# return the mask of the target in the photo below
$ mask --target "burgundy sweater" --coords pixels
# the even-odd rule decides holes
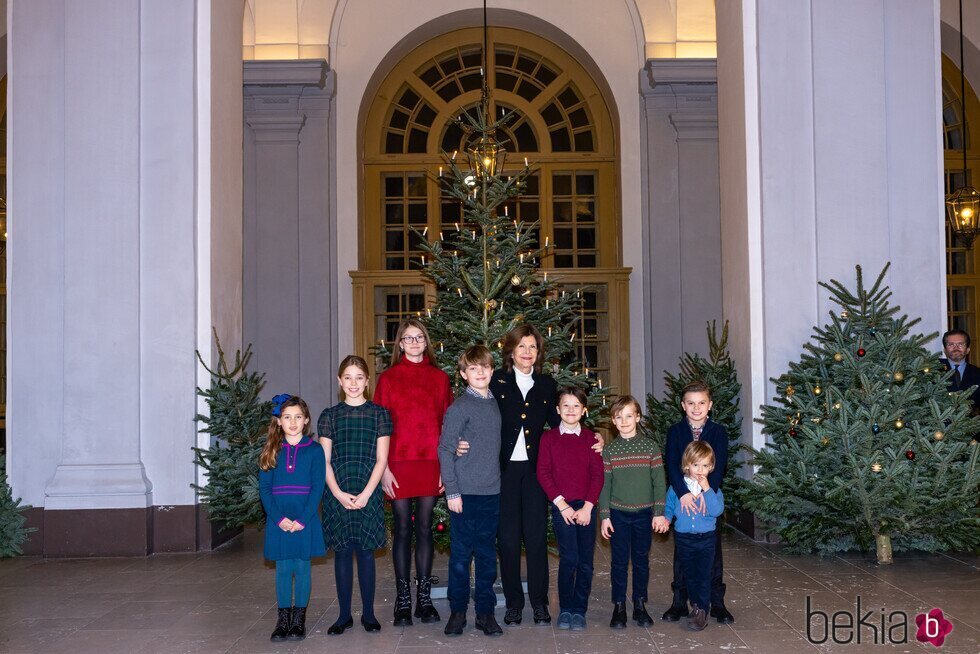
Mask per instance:
[[[542,433],[538,451],[537,478],[550,502],[560,495],[567,501],[584,500],[596,505],[603,485],[604,475],[602,455],[592,449],[596,442],[595,433],[583,427],[580,435],[561,434],[558,427]]]

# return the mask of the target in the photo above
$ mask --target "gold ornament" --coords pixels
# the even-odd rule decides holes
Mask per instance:
[[[970,444],[972,446],[973,446],[977,445],[978,441],[975,439],[971,439]]]
[[[938,430],[933,434],[934,440],[939,441],[943,440],[944,436],[944,432]]]
[[[829,439],[827,437],[823,437],[821,440],[821,444],[825,446],[829,443]]]
[[[837,352],[833,355],[834,361],[839,362],[843,360],[843,354],[839,352]]]
[[[904,379],[904,373],[900,371],[898,371],[894,373],[893,377],[894,381],[898,382],[902,382]]]
[[[847,310],[842,310],[840,314],[841,319],[845,319],[849,318],[849,314]]]
[[[904,423],[902,419],[897,419],[894,424],[896,429],[901,429],[904,427]]]
[[[795,393],[795,389],[792,385],[788,385],[785,390],[785,394],[790,397],[794,395]]]
[[[521,278],[517,275],[515,274],[510,280],[512,285],[519,285],[521,282]]]
[[[882,471],[882,467],[881,463],[876,462],[871,465],[872,472],[873,471],[877,473]]]
[[[818,385],[814,387],[814,391],[813,391],[815,395],[820,395],[822,392],[822,388]]]
[[[840,410],[842,405],[840,404],[842,403],[838,402],[833,405],[833,409]]]
[[[498,303],[495,299],[492,299],[488,300],[488,306],[491,310],[496,308]]]
[[[930,368],[927,367],[923,369],[923,372],[927,374],[930,372]]]

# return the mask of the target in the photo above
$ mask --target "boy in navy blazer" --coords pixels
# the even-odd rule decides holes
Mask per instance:
[[[678,513],[705,513],[704,499],[696,500],[686,486],[681,466],[683,453],[688,444],[696,440],[703,441],[710,445],[715,455],[715,465],[708,477],[709,486],[716,491],[721,490],[728,458],[728,436],[724,427],[708,418],[712,404],[710,387],[702,381],[693,381],[682,389],[681,403],[686,417],[668,430],[664,455],[669,485],[680,499]],[[722,623],[734,623],[734,618],[724,605],[723,562],[721,548],[721,529],[716,529],[715,554],[711,578],[711,602],[710,615]],[[689,614],[685,579],[675,544],[672,585],[673,598],[671,607],[663,614],[662,619],[673,622]]]

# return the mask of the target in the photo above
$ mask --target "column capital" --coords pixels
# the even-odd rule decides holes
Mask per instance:
[[[717,111],[717,62],[713,59],[649,59],[640,74],[640,92],[645,101],[647,108],[657,110],[684,110],[688,109],[699,110],[709,109]]]
[[[284,141],[298,141],[299,133],[305,122],[306,118],[305,114],[301,114],[290,111],[278,110],[280,111],[261,111],[252,113],[246,117],[246,122],[255,133],[255,142]]]
[[[327,87],[329,67],[325,59],[301,59],[299,60],[251,60],[243,62],[243,83],[244,87],[257,86],[287,86],[285,85]]]
[[[671,112],[669,116],[671,123],[676,131],[678,140],[718,140],[718,119],[717,110],[688,110]]]

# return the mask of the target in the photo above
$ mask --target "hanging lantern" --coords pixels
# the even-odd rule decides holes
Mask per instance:
[[[965,248],[970,249],[974,239],[980,231],[978,224],[980,220],[980,193],[974,188],[968,184],[967,147],[966,128],[967,122],[965,110],[965,64],[963,55],[964,47],[963,20],[963,11],[962,0],[959,2],[959,32],[961,87],[960,91],[961,111],[961,123],[963,131],[962,146],[963,170],[963,180],[964,186],[946,196],[946,205],[947,221],[954,236],[959,239]]]
[[[493,133],[484,133],[467,151],[470,159],[470,163],[476,179],[481,181],[488,180],[496,175],[498,171],[503,169],[505,156],[506,153],[494,137]]]

